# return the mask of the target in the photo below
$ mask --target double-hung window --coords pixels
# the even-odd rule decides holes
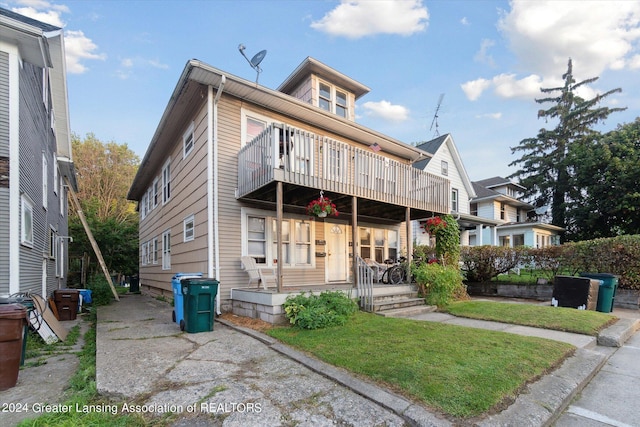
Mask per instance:
[[[338,115],[342,117],[347,117],[347,95],[344,93],[336,90],[336,102],[335,111],[336,115]]]
[[[171,233],[169,229],[163,233],[162,238],[162,270],[171,270]]]
[[[183,136],[183,158],[186,158],[190,154],[194,147],[195,142],[194,137],[194,124],[193,121]]]
[[[195,218],[193,214],[185,218],[183,222],[184,233],[183,236],[183,241],[185,242],[194,240]]]
[[[347,118],[348,116],[348,97],[347,93],[337,89],[337,88],[327,83],[319,82],[318,85],[318,105],[320,108],[333,113],[339,116]]]
[[[459,194],[458,189],[452,189],[451,196],[451,209],[454,213],[459,211],[459,203],[458,198]]]
[[[365,227],[359,227],[359,249],[361,258],[370,258],[381,264],[385,259],[397,259],[398,255],[398,231],[396,230]]]
[[[331,87],[323,83],[319,83],[319,96],[318,103],[319,107],[327,111],[332,112],[332,106]]]
[[[43,152],[42,161],[42,204],[45,211],[48,207],[48,164],[47,155]]]
[[[171,176],[170,161],[167,161],[165,165],[162,170],[162,179],[163,201],[163,205],[167,203],[170,199],[171,195]]]
[[[21,200],[21,243],[28,246],[32,247],[34,242],[33,225],[33,202],[26,195],[22,195]]]

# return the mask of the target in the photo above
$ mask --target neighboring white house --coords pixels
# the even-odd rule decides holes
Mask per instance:
[[[516,246],[543,247],[560,244],[560,235],[565,229],[554,225],[546,223],[541,220],[545,213],[528,203],[522,201],[518,198],[524,187],[505,178],[499,177],[495,177],[473,182],[476,195],[470,202],[471,214],[480,217],[499,221],[499,226],[483,228],[481,232],[478,228],[469,233],[469,245],[493,244],[512,247]]]
[[[465,246],[469,245],[470,230],[475,230],[484,227],[494,228],[500,223],[492,218],[483,218],[473,215],[470,210],[470,201],[476,197],[474,186],[470,180],[451,134],[447,133],[429,141],[418,144],[416,147],[429,153],[433,156],[414,163],[414,167],[429,173],[447,178],[451,181],[450,213],[457,219],[461,232],[461,244]],[[412,228],[414,242],[418,245],[429,245],[431,242],[428,234],[424,233],[419,221],[415,221]]]
[[[68,260],[67,190],[65,177],[74,188],[76,183],[71,150],[67,95],[63,29],[0,8],[0,296],[27,292],[48,296],[53,290],[66,287]]]
[[[460,230],[461,244],[465,246],[493,245],[542,247],[559,244],[559,236],[564,230],[560,227],[545,223],[539,219],[544,215],[537,214],[534,206],[519,199],[520,194],[525,187],[501,177],[495,177],[475,182],[471,182],[451,134],[445,134],[424,143],[420,143],[416,147],[429,153],[433,156],[414,162],[414,167],[429,173],[447,178],[451,183],[450,213],[457,219]],[[413,241],[419,245],[432,244],[428,234],[422,232],[419,221],[415,221],[413,228]]]

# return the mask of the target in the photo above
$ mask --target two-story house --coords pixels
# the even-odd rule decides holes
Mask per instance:
[[[469,242],[471,246],[489,244],[512,247],[517,246],[542,247],[560,244],[560,235],[564,230],[563,228],[543,222],[540,218],[544,212],[537,212],[534,206],[519,199],[519,194],[525,189],[521,185],[501,177],[495,177],[473,182],[476,196],[470,200],[471,214],[498,221],[498,226],[474,230],[470,232]]]
[[[424,151],[355,123],[355,101],[370,91],[366,86],[314,59],[307,57],[276,91],[195,60],[188,61],[167,106],[127,196],[140,204],[140,289],[146,293],[171,295],[171,277],[180,272],[200,272],[219,281],[219,310],[237,309],[257,304],[252,298],[270,298],[264,305],[278,305],[274,295],[284,295],[289,291],[343,286],[349,289],[357,287],[368,274],[361,261],[366,258],[383,260],[411,252],[411,220],[450,211],[450,180],[412,167],[414,162],[431,156]],[[248,295],[248,276],[241,263],[241,256],[251,256],[259,266],[276,270],[277,288]],[[322,194],[338,206],[338,217],[314,218],[305,211],[308,203]]]
[[[62,29],[28,18],[0,7],[0,295],[10,295],[28,292],[48,296],[53,290],[66,287],[68,242],[66,182],[76,185],[71,148],[67,95],[64,42]]]
[[[432,156],[418,161],[413,165],[418,169],[450,179],[451,185],[450,208],[449,212],[457,220],[460,231],[461,245],[466,246],[470,245],[470,230],[494,229],[500,222],[490,217],[483,218],[470,211],[470,200],[476,197],[475,189],[469,177],[452,135],[448,133],[426,142],[418,143],[416,147],[425,151]],[[426,218],[421,221],[415,221],[412,229],[414,242],[418,245],[434,245],[432,239],[423,230],[419,224]]]

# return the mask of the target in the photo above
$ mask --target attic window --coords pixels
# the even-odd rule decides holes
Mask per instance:
[[[332,112],[331,106],[332,102],[331,93],[331,87],[325,84],[321,83],[319,85],[319,99],[318,103],[320,108]]]
[[[444,176],[448,176],[448,162],[444,160],[442,160],[441,163],[441,174]]]

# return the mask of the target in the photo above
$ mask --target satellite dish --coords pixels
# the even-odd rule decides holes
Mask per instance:
[[[258,83],[259,75],[263,70],[258,66],[263,60],[267,54],[267,50],[263,50],[254,55],[251,60],[244,54],[245,47],[242,43],[238,47],[238,49],[243,56],[251,66],[257,73],[256,80],[256,84]]]
[[[250,65],[251,64],[253,68],[259,68],[259,65],[265,57],[267,53],[267,50],[263,50],[254,55],[250,61]]]

